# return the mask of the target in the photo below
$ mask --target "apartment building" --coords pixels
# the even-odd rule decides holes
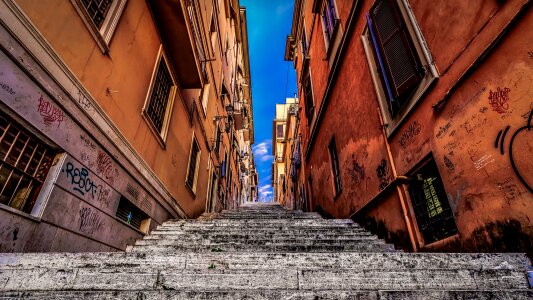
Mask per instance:
[[[304,185],[307,207],[328,216],[355,219],[399,247],[416,251],[533,251],[533,139],[530,134],[533,105],[533,53],[528,41],[532,39],[533,14],[530,1],[521,0],[461,1],[375,0],[367,1],[315,0],[296,0],[291,32],[287,39],[285,59],[293,62],[297,72],[300,109],[301,154],[304,167],[299,177],[299,185]]]
[[[61,1],[1,0],[0,5],[0,163],[0,252],[53,251],[119,251],[169,218],[194,218],[206,211],[220,210],[233,205],[230,200],[252,192],[250,184],[244,190],[239,180],[243,175],[234,149],[252,156],[253,131],[251,89],[246,26],[246,11],[237,1],[181,0],[176,1],[80,0]]]

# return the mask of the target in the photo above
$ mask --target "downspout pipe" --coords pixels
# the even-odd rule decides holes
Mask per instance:
[[[404,194],[401,185],[403,181],[409,180],[406,176],[398,176],[395,164],[390,145],[388,141],[384,123],[381,111],[378,107],[377,109],[384,139],[384,141],[389,159],[394,178],[396,190],[399,198],[402,210],[402,214],[407,228],[411,243],[414,252],[418,252],[418,245],[414,230],[414,226],[412,222],[409,217],[408,208]]]

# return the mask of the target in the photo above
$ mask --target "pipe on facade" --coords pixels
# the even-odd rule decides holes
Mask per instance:
[[[379,107],[377,109],[385,144],[389,158],[392,171],[394,177],[396,181],[396,188],[402,209],[402,211],[412,246],[414,252],[417,252],[418,248],[418,243],[414,231],[412,222],[409,217],[408,208],[402,189],[398,183],[406,177],[404,176],[398,176],[394,160],[391,149],[389,144],[381,111]]]
[[[507,23],[504,27],[483,51],[475,60],[459,77],[451,86],[446,92],[442,98],[431,106],[436,110],[440,110],[446,104],[449,99],[460,86],[481,64],[496,47],[499,43],[527,10],[532,1],[528,0],[519,9]],[[449,69],[448,67],[446,71]]]

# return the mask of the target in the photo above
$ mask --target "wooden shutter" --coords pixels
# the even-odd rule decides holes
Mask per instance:
[[[393,97],[392,101],[398,101],[397,106],[401,106],[405,100],[405,98],[419,82],[423,77],[423,69],[414,47],[404,20],[397,3],[396,0],[377,0],[370,12],[373,28],[376,34],[377,46],[383,59],[385,74],[390,81]]]

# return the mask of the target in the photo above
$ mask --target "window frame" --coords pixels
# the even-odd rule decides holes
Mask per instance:
[[[51,158],[51,163],[47,171],[46,175],[44,175],[41,183],[35,196],[34,202],[29,211],[25,211],[22,209],[15,208],[7,204],[0,203],[0,209],[14,213],[35,221],[39,221],[42,217],[47,206],[50,194],[54,186],[66,156],[64,151],[52,141],[43,135],[25,120],[7,107],[2,104],[0,108],[1,113],[6,120],[21,132],[27,135],[31,138],[37,140],[40,145],[55,152]],[[13,166],[14,170],[19,168]]]
[[[379,58],[376,56],[374,48],[370,41],[371,38],[369,30],[368,23],[364,27],[361,37],[373,83],[377,96],[379,105],[384,121],[387,137],[391,137],[393,133],[397,130],[415,106],[439,77],[439,75],[429,49],[416,20],[413,12],[407,0],[392,0],[397,2],[401,16],[400,16],[404,22],[411,41],[416,55],[420,61],[422,66],[426,71],[409,97],[407,97],[403,104],[396,114],[392,116],[389,109],[389,102],[387,87],[384,85],[379,64]]]
[[[113,0],[108,12],[100,28],[98,28],[89,15],[84,5],[81,0],[70,0],[76,11],[80,16],[83,22],[96,42],[102,53],[106,54],[110,50],[109,45],[113,36],[121,16],[128,0]]]
[[[333,189],[335,197],[336,197],[342,192],[343,188],[341,172],[340,164],[339,163],[338,154],[335,137],[332,137],[328,146],[328,152],[330,157],[331,165],[331,169],[333,180]]]
[[[190,190],[195,196],[197,194],[196,193],[198,185],[197,185],[199,174],[199,169],[201,157],[201,149],[195,134],[193,132],[189,155],[187,167],[187,171],[185,179],[185,184]],[[192,180],[192,187],[190,183],[189,184],[189,180],[191,169],[191,162],[193,151],[193,146],[196,145],[197,151],[197,153],[195,159],[194,174]]]
[[[313,121],[315,116],[316,110],[314,95],[312,78],[310,70],[307,70],[307,74],[304,75],[302,87],[303,88],[304,100],[305,109],[304,112],[306,116],[307,120],[307,124],[310,125]],[[308,89],[306,86],[306,81],[309,80],[309,84],[310,100],[312,105],[310,106],[308,102]]]
[[[174,103],[178,89],[178,84],[168,59],[163,49],[161,44],[153,70],[147,95],[142,110],[141,115],[148,125],[150,129],[157,139],[163,149],[166,149],[166,142]],[[165,60],[164,61],[171,78],[173,84],[167,98],[167,104],[165,114],[163,120],[162,128],[159,132],[148,113],[148,108],[150,104],[151,98],[156,82],[157,73],[161,60]]]
[[[431,153],[419,163],[407,174],[411,178],[406,190],[409,200],[410,212],[415,223],[419,236],[425,245],[435,243],[454,236],[459,233],[455,216],[448,198],[446,189],[437,163],[433,155]],[[413,184],[420,180],[419,175],[423,172],[427,173],[429,169],[436,172],[437,178],[438,179],[435,183],[440,190],[441,188],[441,194],[437,196],[438,205],[441,211],[432,216],[429,214],[437,210],[430,208],[426,197],[426,202],[415,203],[413,189],[418,188]],[[422,228],[425,226],[429,226],[441,221],[443,214],[449,213],[446,220],[452,219],[455,229],[441,236],[435,236],[435,232],[436,228]],[[422,221],[421,211],[423,211],[429,215],[425,223]],[[428,234],[431,233],[433,234],[434,239],[428,239]],[[433,197],[432,201],[433,208],[437,207]],[[432,185],[434,191],[436,187]],[[420,194],[420,190],[416,192]],[[446,226],[441,224],[441,227]],[[422,184],[422,190],[424,187]]]
[[[327,0],[323,0],[322,6],[320,10],[320,17],[322,24],[323,31],[325,44],[328,54],[331,46],[335,41],[336,33],[340,25],[340,20],[337,8],[336,2],[335,0]],[[335,18],[331,19],[333,11]],[[330,1],[333,7],[329,7]]]

